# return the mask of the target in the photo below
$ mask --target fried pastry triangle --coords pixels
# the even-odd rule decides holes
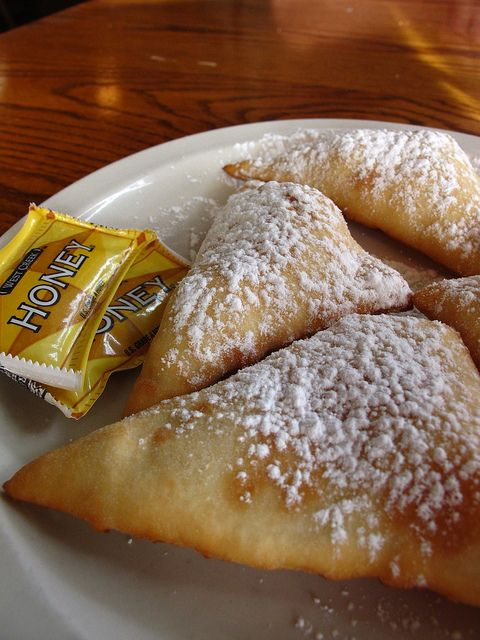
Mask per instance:
[[[431,284],[417,292],[414,296],[415,306],[429,318],[443,321],[456,329],[460,334],[478,368],[480,369],[480,275],[463,278],[439,281]]]
[[[333,200],[348,217],[368,226],[381,229],[389,235],[422,252],[461,275],[475,275],[480,271],[480,179],[466,155],[452,137],[447,134],[428,130],[408,131],[362,130],[339,131],[333,132],[303,131],[288,138],[269,137],[253,159],[225,166],[225,170],[234,177],[298,182],[316,187]]]
[[[441,323],[413,317],[352,315],[307,340],[299,341],[206,390],[165,401],[153,408],[95,432],[26,465],[4,487],[9,496],[72,513],[102,530],[117,529],[132,535],[194,547],[205,554],[259,567],[310,570],[338,580],[373,575],[392,585],[428,587],[458,601],[480,606],[480,377],[457,333]]]
[[[354,241],[338,208],[317,190],[292,184],[273,183],[250,185],[232,196],[215,218],[189,274],[175,289],[165,311],[159,331],[150,348],[140,376],[131,394],[126,413],[136,412],[161,400],[205,387],[246,365],[256,362],[272,351],[330,325],[343,315],[354,312],[366,313],[409,308],[411,297],[409,287],[400,274],[366,252]]]

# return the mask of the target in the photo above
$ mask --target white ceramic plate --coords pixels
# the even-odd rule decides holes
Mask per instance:
[[[480,637],[480,610],[453,604],[429,592],[393,590],[372,579],[333,583],[314,575],[288,571],[265,572],[202,557],[191,550],[133,540],[119,533],[100,534],[69,516],[0,499],[0,637],[6,640],[55,639],[148,640],[284,640],[297,638],[367,640],[415,638],[462,640]],[[124,159],[77,182],[45,202],[50,207],[109,225],[155,227],[168,244],[187,258],[208,226],[213,203],[222,203],[234,187],[221,171],[223,164],[243,157],[247,143],[267,133],[289,134],[301,127],[325,129],[363,127],[400,129],[403,125],[349,120],[297,120],[253,124],[212,131],[160,145]],[[135,375],[130,372],[114,376],[100,401],[81,422],[71,421],[5,377],[0,377],[0,483],[6,480],[22,465],[39,454],[120,417],[122,403]],[[435,277],[439,273],[429,261],[407,252],[381,234],[353,227],[357,239],[372,251],[391,260],[415,283]],[[474,136],[453,134],[469,154],[480,155],[480,140]],[[13,229],[2,238],[3,243],[13,234]]]

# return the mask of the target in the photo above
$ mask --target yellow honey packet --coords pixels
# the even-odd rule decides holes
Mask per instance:
[[[142,249],[157,237],[152,231],[127,230],[106,228],[37,206],[31,205],[25,224],[19,232],[0,252],[0,367],[15,375],[59,388],[81,390],[84,385],[85,374],[91,346],[105,311],[128,270]]]
[[[85,415],[102,393],[112,372],[133,368],[141,364],[150,343],[157,331],[167,300],[168,293],[173,289],[176,283],[186,275],[189,267],[188,263],[157,240],[149,244],[141,253],[131,267],[105,312],[98,327],[89,355],[86,371],[84,389],[80,391],[66,390],[40,384],[27,378],[6,372],[11,377],[25,386],[36,395],[59,408],[67,416],[77,419]]]
[[[84,389],[78,392],[47,387],[47,391],[56,404],[66,415],[77,419],[85,415],[102,393],[112,372],[133,368],[141,364],[150,343],[157,332],[167,300],[168,293],[174,288],[175,284],[185,276],[189,267],[188,263],[172,252],[158,240],[145,249],[130,269],[104,314],[98,328],[91,348],[87,365]]]

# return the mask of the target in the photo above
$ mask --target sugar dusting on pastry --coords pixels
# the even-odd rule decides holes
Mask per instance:
[[[333,156],[341,157],[347,166],[354,168],[357,179],[368,178],[373,203],[387,188],[392,190],[390,197],[405,209],[415,225],[417,214],[416,192],[428,187],[432,207],[445,210],[454,204],[460,187],[457,167],[445,161],[445,157],[453,157],[463,170],[469,174],[472,170],[471,160],[449,134],[426,130],[393,131],[386,130],[355,129],[343,131],[331,131],[301,130],[289,137],[267,135],[254,146],[255,153],[252,159],[252,166],[264,167],[275,163],[279,171],[287,167],[299,183],[304,183],[306,170],[315,164],[324,166],[326,174]],[[480,221],[480,201],[476,197],[469,205]]]
[[[379,227],[405,242],[410,235],[410,244],[464,275],[472,274],[472,263],[480,254],[480,180],[467,155],[449,134],[428,130],[391,131],[385,130],[357,129],[329,131],[302,130],[289,137],[267,136],[251,149],[252,160],[226,166],[226,170],[233,176],[288,180],[315,186],[323,191],[356,220]],[[353,211],[358,203],[354,194],[357,189],[366,200],[361,206],[370,208],[364,212]]]
[[[456,279],[442,280],[435,288],[437,296],[436,304],[440,312],[444,300],[451,300],[461,305],[464,311],[473,308],[473,306],[480,303],[480,275]],[[480,317],[478,317],[476,325],[480,328]]]
[[[476,329],[480,332],[480,316],[475,316],[474,310],[480,303],[480,275],[461,278],[443,279],[429,284],[423,289],[418,292],[417,302],[422,303],[419,308],[423,309],[425,296],[428,296],[428,305],[429,317],[431,312],[435,316],[443,313],[445,303],[453,304],[460,310],[464,317],[469,312],[473,314],[469,320]],[[440,319],[447,321],[445,317]]]
[[[480,369],[480,275],[456,279],[448,279],[433,283],[416,292],[414,299],[416,307],[429,318],[447,323],[458,331],[469,350],[473,360]]]
[[[243,425],[242,441],[246,442],[248,455],[237,460],[234,472],[239,484],[244,486],[243,501],[248,503],[255,499],[250,480],[261,473],[282,490],[286,508],[297,509],[321,486],[323,507],[314,513],[312,526],[329,529],[332,543],[342,545],[349,537],[350,517],[362,515],[362,525],[356,528],[356,545],[368,549],[372,562],[384,543],[383,533],[379,528],[379,509],[395,520],[409,513],[412,528],[422,541],[422,554],[429,557],[434,543],[455,544],[453,532],[464,516],[465,505],[480,504],[480,404],[472,410],[472,387],[460,382],[457,362],[464,363],[465,347],[444,324],[412,317],[351,315],[341,320],[331,328],[278,352],[210,390],[209,404],[215,406],[215,412],[208,417],[198,410],[190,411],[191,397],[178,398],[172,416],[182,419],[177,436],[207,420],[210,429],[219,429],[219,415]],[[392,563],[392,576],[401,569]]]
[[[378,310],[405,307],[409,294],[408,286],[398,273],[364,251],[351,239],[339,210],[316,189],[292,184],[279,184],[274,182],[264,185],[252,185],[231,196],[227,204],[219,213],[201,248],[191,271],[178,287],[170,313],[175,331],[180,336],[187,334],[191,353],[205,363],[215,362],[221,355],[234,347],[247,354],[257,348],[254,333],[246,331],[242,341],[236,328],[252,309],[264,308],[260,329],[261,338],[274,334],[280,318],[287,318],[301,304],[308,306],[307,334],[320,313],[335,319],[356,309],[360,305]],[[316,256],[329,255],[323,274],[307,264],[315,266]],[[296,298],[284,277],[287,270],[296,283]],[[175,353],[167,353],[164,359],[166,365]],[[324,227],[325,233],[318,233]]]
[[[191,546],[205,554],[258,567],[311,570],[333,579],[375,576],[392,585],[404,587],[428,587],[458,601],[479,605],[478,562],[480,551],[480,377],[457,333],[442,323],[406,316],[349,315],[331,327],[280,351],[213,386],[188,395],[171,398],[146,411],[92,433],[29,463],[3,486],[11,497],[63,510],[90,521],[97,529],[117,529],[133,536]]]

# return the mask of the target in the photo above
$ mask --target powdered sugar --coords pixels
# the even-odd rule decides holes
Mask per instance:
[[[230,197],[226,206],[218,213],[189,274],[177,287],[169,314],[179,344],[187,339],[188,351],[184,368],[186,373],[193,355],[199,364],[189,378],[202,381],[202,366],[220,361],[236,350],[248,362],[251,354],[262,355],[262,345],[280,346],[330,324],[339,317],[358,309],[373,311],[408,307],[410,292],[408,286],[398,273],[364,251],[351,238],[340,211],[326,198],[315,189],[287,183],[283,184],[252,184]],[[181,356],[174,346],[163,358],[163,365],[167,367],[174,361],[181,367]]]
[[[425,290],[426,295],[431,290],[435,292],[434,310],[436,314],[442,314],[445,303],[452,303],[461,308],[464,315],[469,314],[470,331],[478,332],[480,336],[480,316],[474,311],[480,307],[480,275],[466,278],[456,278],[431,284]]]
[[[455,301],[456,304],[460,304],[465,312],[474,309],[476,305],[480,305],[480,275],[456,279],[443,280],[436,289],[437,296],[436,305],[440,308],[446,300]],[[473,317],[472,322],[477,325],[480,331],[480,317],[477,317],[476,324]]]
[[[178,204],[168,207],[162,208],[158,214],[148,216],[148,227],[157,232],[161,240],[171,247],[178,239],[179,229],[188,233],[188,258],[193,261],[200,245],[219,207],[218,202],[212,198],[201,196],[194,196]]]
[[[467,156],[450,135],[430,130],[396,131],[359,129],[351,131],[300,131],[289,137],[267,136],[255,147],[253,160],[245,170],[245,176],[274,178],[310,184],[320,189],[355,219],[377,226],[403,241],[410,235],[413,245],[429,254],[432,243],[447,253],[455,254],[454,260],[466,261],[470,255],[480,253],[480,181]],[[399,231],[399,219],[407,226],[409,231]],[[396,214],[382,216],[385,206]],[[432,257],[439,259],[440,251],[434,251]],[[362,211],[352,211],[357,206],[363,207]]]
[[[469,158],[472,165],[477,174],[480,176],[480,155],[474,154],[476,155],[470,155]]]
[[[319,596],[316,590],[310,593],[311,605],[305,604],[301,609],[301,615],[297,611],[292,619],[292,625],[297,633],[297,637],[312,640],[355,640],[377,638],[384,638],[390,640],[406,640],[406,638],[424,638],[439,640],[475,640],[478,635],[478,625],[471,621],[466,620],[467,609],[462,609],[462,622],[455,621],[454,605],[425,593],[414,593],[410,599],[399,591],[383,591],[379,585],[371,582],[360,581],[343,587],[334,583],[328,583],[328,591],[323,584]]]
[[[431,555],[431,548],[464,518],[465,491],[478,493],[480,486],[480,407],[477,402],[480,391],[478,376],[463,384],[458,374],[464,365],[464,346],[444,324],[407,316],[370,316],[352,315],[307,340],[300,341],[204,392],[215,411],[209,416],[190,412],[185,398],[177,398],[178,408],[173,411],[193,430],[199,418],[218,428],[217,413],[243,426],[241,438],[245,440],[248,454],[237,461],[234,472],[245,487],[251,474],[258,474],[262,468],[270,482],[281,489],[287,508],[302,508],[305,495],[315,493],[321,507],[312,516],[312,526],[329,530],[332,543],[339,547],[354,532],[358,548],[367,548],[372,562],[383,547],[385,533],[379,519],[379,508],[391,517],[399,517],[409,511],[412,529],[422,542],[422,554]],[[401,566],[395,561],[391,566],[392,576],[398,575]],[[256,498],[248,488],[243,500],[250,502]],[[357,525],[359,512],[362,516],[362,525]]]

